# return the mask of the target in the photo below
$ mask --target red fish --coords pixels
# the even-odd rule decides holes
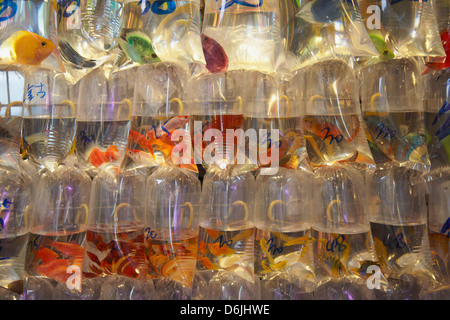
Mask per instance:
[[[67,256],[74,257],[82,257],[84,254],[84,248],[81,246],[75,243],[66,243],[54,241],[50,245],[55,248],[62,253]]]
[[[215,40],[203,34],[201,37],[202,46],[206,62],[206,67],[209,72],[214,73],[222,72],[227,70],[228,66],[228,58],[222,46]]]
[[[148,139],[143,135],[136,131],[130,130],[129,134],[129,138],[132,142],[136,143],[144,149],[147,149],[154,156],[154,148],[162,152],[167,156],[170,156],[171,152],[173,148],[173,143],[170,138],[166,135],[164,135],[157,139],[153,138]],[[169,139],[170,143],[166,142]]]
[[[57,259],[58,255],[56,252],[45,247],[40,247],[39,251],[36,252],[37,259],[41,259],[42,263],[45,264],[46,264],[56,259]]]
[[[89,161],[93,166],[98,167],[104,163],[106,162],[110,162],[117,161],[120,157],[120,153],[118,150],[117,146],[111,145],[106,151],[102,151],[96,147],[94,147],[90,154],[89,159]]]
[[[69,261],[66,259],[55,259],[46,264],[40,265],[36,267],[37,272],[42,275],[53,279],[59,282],[66,282],[68,278],[70,275],[67,271],[67,270],[70,265]]]

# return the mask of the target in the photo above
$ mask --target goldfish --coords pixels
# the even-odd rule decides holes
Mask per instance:
[[[216,265],[212,263],[208,257],[207,257],[204,256],[199,258],[200,261],[205,268],[209,270],[217,270],[220,268],[216,266]]]
[[[229,256],[227,255],[231,255],[237,251],[234,249],[229,248],[227,244],[223,243],[221,243],[215,242],[217,243],[208,244],[208,247],[211,253],[216,256],[224,255]]]
[[[195,270],[196,258],[192,256],[181,256],[173,259],[166,263],[161,269],[161,273],[163,276],[180,283],[184,285],[185,287],[192,288],[194,275]]]
[[[120,156],[117,146],[112,145],[105,151],[101,151],[99,148],[95,147],[92,150],[89,156],[89,161],[93,166],[98,167],[104,163],[107,162],[111,162],[119,160]]]
[[[227,70],[228,66],[228,57],[223,48],[217,41],[205,35],[201,35],[201,41],[206,63],[206,68],[210,73],[214,73],[223,72]]]
[[[40,65],[42,61],[46,59],[56,48],[55,44],[50,40],[32,32],[28,31],[20,30],[11,35],[3,44],[2,47],[8,49],[12,60],[17,64],[30,65]]]
[[[136,131],[130,129],[129,134],[129,139],[133,142],[138,144],[142,148],[147,150],[153,157],[155,153],[155,149],[161,151],[165,156],[169,157],[173,148],[173,142],[169,139],[165,138],[165,140],[163,135],[159,138],[148,138]],[[171,142],[166,142],[168,140]]]
[[[132,60],[140,64],[144,64],[161,61],[156,53],[149,37],[145,34],[138,31],[134,31],[127,34],[119,39],[119,44],[123,52]]]

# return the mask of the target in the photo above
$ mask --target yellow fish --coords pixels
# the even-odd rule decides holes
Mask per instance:
[[[21,30],[11,35],[4,43],[2,46],[8,48],[10,52],[11,58],[16,64],[33,65],[38,65],[50,55],[56,48],[55,44],[50,40],[42,37],[32,32]]]

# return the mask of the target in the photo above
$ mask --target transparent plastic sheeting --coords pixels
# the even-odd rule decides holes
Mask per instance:
[[[205,52],[206,66],[210,72],[239,70],[237,69],[256,70],[266,73],[289,72],[288,66],[283,48],[280,21],[280,8],[278,0],[265,0],[227,1],[205,0],[202,34]]]
[[[367,133],[367,137],[375,162],[379,165],[393,164],[397,166],[408,167],[423,171],[428,171],[430,167],[425,130],[423,99],[423,84],[418,80],[420,76],[419,65],[414,59],[397,58],[381,62],[361,68],[359,74],[361,82],[361,106]]]
[[[357,1],[349,0],[286,0],[279,3],[282,11],[283,33],[291,69],[295,70],[315,62],[338,57],[362,57],[366,59],[379,55],[370,38],[361,16]]]
[[[3,1],[0,4],[0,65],[21,65],[22,67],[33,66],[38,66],[56,71],[65,71],[63,64],[59,55],[56,25],[55,11],[52,5],[54,1],[43,0],[38,1]]]
[[[130,77],[129,72],[116,72],[109,80],[103,69],[97,69],[84,77],[77,86],[79,99],[77,105],[78,111],[75,138],[75,150],[80,164],[92,177],[100,170],[118,170],[125,155],[130,127],[132,108],[130,96],[133,92],[128,89]]]
[[[364,125],[360,109],[359,94],[356,75],[353,69],[343,59],[332,59],[315,63],[297,71],[293,77],[291,83],[299,104],[304,104],[303,130],[306,147],[311,165],[316,168],[337,162],[348,163],[353,163],[368,169],[373,169],[375,165],[365,134]]]
[[[118,42],[120,50],[116,63],[122,68],[132,65],[138,65],[161,62],[173,63],[185,68],[198,68],[197,72],[201,72],[206,63],[202,48],[201,31],[200,0],[168,1],[139,1],[125,0],[123,24]]]
[[[428,57],[439,57],[444,59],[446,54],[442,46],[437,22],[433,6],[433,1],[414,1],[404,0],[394,1],[372,0],[359,0],[361,10],[361,14],[365,22],[370,24],[368,28],[369,35],[380,54],[380,58],[403,57],[415,56]],[[446,2],[444,1],[435,1],[438,2]]]

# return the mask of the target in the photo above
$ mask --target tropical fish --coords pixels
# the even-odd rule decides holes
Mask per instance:
[[[1,47],[9,50],[11,58],[15,63],[26,65],[40,65],[42,61],[46,59],[56,48],[55,44],[50,40],[32,32],[28,31],[20,30],[11,35],[2,45]]]
[[[338,278],[343,276],[347,273],[347,269],[346,268],[339,258],[335,256],[327,255],[329,256],[321,257],[318,260],[319,264],[325,269],[330,276],[334,278]]]
[[[145,136],[134,130],[129,130],[129,138],[132,142],[136,143],[141,147],[149,152],[153,157],[155,154],[155,149],[163,153],[166,157],[170,157],[172,150],[174,146],[172,140],[165,138],[161,137],[157,139],[151,138],[149,139]],[[166,142],[168,140],[171,142]]]
[[[385,60],[392,59],[396,56],[395,55],[389,48],[382,36],[378,34],[372,33],[370,33],[369,36],[372,42],[379,53],[379,59],[381,60]]]
[[[343,8],[340,0],[314,0],[309,2],[302,6],[297,16],[311,23],[330,23],[337,19],[341,17],[343,13]]]
[[[52,247],[55,248],[62,253],[67,256],[74,257],[81,257],[83,256],[85,251],[83,247],[75,243],[68,243],[53,241],[51,244]]]
[[[119,44],[124,53],[132,60],[140,64],[146,64],[154,62],[159,62],[161,61],[157,55],[153,47],[150,39],[147,35],[142,32],[138,31],[132,31],[127,34],[119,39]]]
[[[205,58],[207,70],[212,73],[216,73],[226,71],[228,67],[228,58],[222,46],[215,40],[203,34],[201,37],[202,46]]]
[[[89,156],[89,161],[93,166],[98,167],[104,163],[107,162],[112,162],[116,161],[120,159],[120,153],[117,146],[112,145],[111,144],[106,151],[101,151],[99,148],[95,147],[92,150]]]
[[[40,248],[36,253],[36,262],[39,258],[43,262],[41,263],[46,264],[58,258],[58,254],[54,251],[45,247],[40,247]]]
[[[394,141],[393,148],[394,148],[396,157],[400,160],[406,160],[416,162],[429,162],[428,158],[428,154],[426,146],[426,135],[414,132],[411,132],[401,138]]]
[[[59,282],[66,282],[70,275],[67,270],[71,264],[68,259],[55,259],[47,263],[40,265],[36,267],[36,271],[41,275],[48,277],[55,280]]]
[[[349,271],[350,271],[356,275],[364,279],[368,277],[367,269],[372,265],[378,266],[378,264],[374,261],[366,260],[364,261],[360,261],[359,263],[359,267],[349,267]]]
[[[85,252],[83,247],[74,243],[67,243],[52,241],[50,246],[60,252],[60,254],[54,250],[44,247],[40,247],[36,254],[36,261],[40,259],[42,264],[36,266],[36,270],[39,274],[53,279],[60,282],[65,282],[71,274],[67,272],[68,267],[72,265],[80,265]],[[69,258],[59,258],[61,253]]]

